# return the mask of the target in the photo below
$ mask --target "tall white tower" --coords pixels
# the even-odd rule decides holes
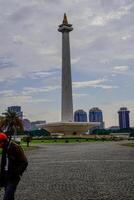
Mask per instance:
[[[61,117],[61,121],[64,122],[72,122],[73,120],[73,107],[72,90],[72,84],[71,71],[71,67],[70,50],[70,45],[69,36],[69,32],[73,30],[72,25],[73,24],[69,24],[67,18],[66,14],[64,14],[64,16],[63,21],[61,25],[59,25],[58,31],[61,32],[62,32],[62,100]]]
[[[62,110],[61,117],[61,122],[55,122],[43,124],[40,126],[51,133],[61,133],[66,135],[67,134],[69,135],[75,133],[79,134],[84,133],[89,130],[89,129],[100,125],[100,123],[96,122],[73,122],[73,106],[72,91],[72,87],[71,68],[70,51],[69,32],[73,30],[72,25],[68,23],[67,18],[65,13],[64,16],[63,21],[61,25],[59,25],[58,31],[62,33],[62,101],[61,112]]]

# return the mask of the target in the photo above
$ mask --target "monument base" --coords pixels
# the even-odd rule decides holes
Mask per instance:
[[[101,124],[97,122],[52,122],[54,123],[49,123],[41,125],[41,129],[42,128],[50,132],[51,133],[61,133],[65,135],[72,135],[72,134],[74,135],[79,134],[86,133],[89,129],[97,127]]]

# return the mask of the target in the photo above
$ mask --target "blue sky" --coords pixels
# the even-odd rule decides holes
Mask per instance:
[[[128,0],[64,0],[33,0],[29,1],[25,0],[21,1],[15,0],[0,0],[0,110],[1,114],[8,106],[15,105],[21,105],[25,116],[31,120],[36,120],[59,121],[61,112],[60,104],[61,102],[61,34],[57,30],[58,26],[62,21],[64,12],[67,13],[69,23],[73,24],[74,29],[70,34],[72,71],[73,89],[73,97],[74,111],[77,109],[83,109],[88,112],[91,107],[98,107],[102,109],[106,126],[118,125],[118,119],[117,112],[121,106],[126,106],[130,110],[131,126],[134,126],[134,95],[133,91],[134,79],[134,26],[133,22],[134,16],[134,0]]]

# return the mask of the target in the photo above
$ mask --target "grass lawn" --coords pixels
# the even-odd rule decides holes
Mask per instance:
[[[67,139],[55,139],[41,140],[32,140],[31,144],[43,144],[58,143],[68,143],[81,142],[90,142],[94,140],[89,140],[88,138],[88,141],[85,140],[87,139],[78,139],[74,138],[73,140],[73,138],[69,139],[65,138]]]
[[[128,143],[122,145],[125,146],[134,147],[134,141],[133,143]]]
[[[62,137],[64,138],[48,139],[37,140],[33,140],[29,143],[32,145],[33,144],[46,144],[61,143],[73,143],[88,142],[92,142],[101,141],[99,142],[106,141],[112,141],[110,140],[97,139],[89,138],[82,138],[72,137],[74,138],[64,137],[66,138]]]

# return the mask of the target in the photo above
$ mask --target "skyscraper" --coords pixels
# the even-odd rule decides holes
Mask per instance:
[[[94,107],[90,109],[89,112],[89,122],[100,122],[100,124],[99,128],[102,129],[104,128],[103,115],[101,110],[97,107]]]
[[[87,113],[83,110],[78,110],[74,112],[74,121],[77,122],[87,122]]]
[[[130,122],[129,115],[130,111],[128,111],[126,107],[121,107],[119,111],[118,110],[119,121],[119,125],[120,129],[126,128],[130,128]]]
[[[23,112],[21,110],[21,106],[10,106],[9,108],[8,106],[8,111],[15,112],[21,120],[23,117]]]
[[[24,130],[27,131],[31,130],[31,123],[29,119],[23,119],[23,122]]]

